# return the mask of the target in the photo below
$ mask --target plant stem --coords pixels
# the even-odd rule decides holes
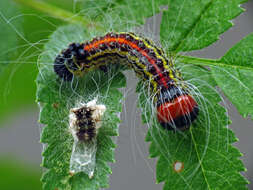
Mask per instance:
[[[182,62],[188,64],[193,64],[202,66],[206,66],[223,67],[228,68],[241,69],[253,71],[253,68],[251,67],[244,66],[238,65],[232,65],[223,63],[220,59],[211,59],[201,58],[189,56],[177,55],[177,59]]]
[[[103,28],[99,26],[95,23],[90,22],[92,21],[87,20],[83,17],[76,15],[71,12],[67,11],[52,5],[41,1],[29,0],[13,0],[16,2],[25,6],[30,7],[36,10],[40,11],[49,15],[55,18],[62,20],[66,22],[77,24],[80,24],[87,28],[93,27],[97,29],[95,30],[102,30]]]

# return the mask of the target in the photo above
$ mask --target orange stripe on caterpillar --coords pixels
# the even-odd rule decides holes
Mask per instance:
[[[157,73],[161,79],[162,83],[163,83],[164,87],[168,88],[168,84],[167,78],[163,76],[162,72],[158,66],[156,64],[156,60],[150,57],[146,51],[137,46],[138,45],[134,43],[129,40],[124,39],[126,38],[120,37],[111,37],[110,35],[106,35],[105,38],[94,42],[95,43],[92,43],[85,45],[83,49],[88,52],[89,52],[93,49],[98,49],[101,44],[108,45],[110,44],[108,43],[115,42],[121,44],[119,45],[125,44],[129,46],[139,52],[145,57],[146,57],[149,63],[154,66],[155,69]]]

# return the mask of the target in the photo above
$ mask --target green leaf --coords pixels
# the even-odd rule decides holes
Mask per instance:
[[[252,33],[243,39],[233,47],[221,58],[220,63],[229,66],[225,68],[223,67],[219,67],[219,65],[212,67],[212,73],[219,86],[222,90],[226,96],[236,107],[240,114],[246,118],[249,114],[253,119],[253,56],[252,58],[253,52],[253,33]]]
[[[113,8],[118,5],[117,4],[118,0],[102,0],[104,1],[98,0],[85,0],[81,2],[83,9],[82,11],[84,15],[89,15],[90,18],[95,19],[99,17],[101,20],[101,16],[105,14],[106,13],[110,12],[112,8]]]
[[[40,172],[35,170],[30,166],[26,164],[21,163],[16,160],[10,159],[9,157],[5,157],[0,159],[0,176],[1,180],[0,181],[0,185],[1,189],[8,190],[40,190],[41,188],[41,184],[39,179],[40,177]]]
[[[37,78],[37,101],[41,104],[40,122],[45,125],[41,138],[41,142],[48,144],[43,152],[44,157],[42,166],[49,170],[43,176],[42,180],[44,189],[48,190],[63,189],[81,190],[105,188],[109,186],[108,175],[112,172],[107,162],[114,162],[114,149],[116,146],[110,136],[118,136],[118,131],[117,125],[120,121],[116,114],[121,111],[122,105],[119,103],[122,98],[122,94],[117,89],[125,86],[125,78],[123,74],[119,72],[117,68],[113,68],[107,73],[100,71],[90,72],[83,77],[73,81],[72,83],[60,81],[58,77],[53,70],[53,63],[56,56],[63,49],[67,47],[69,43],[76,42],[81,42],[91,39],[91,34],[86,31],[83,27],[75,25],[60,27],[50,38],[49,42],[45,46],[45,54],[39,60],[39,74]],[[68,116],[70,108],[75,107],[77,103],[82,102],[86,103],[98,96],[98,102],[104,104],[107,108],[102,126],[99,130],[97,141],[96,166],[95,173],[92,179],[89,179],[87,175],[83,173],[78,173],[72,177],[69,172],[70,156],[73,143],[73,138],[68,129]]]
[[[149,0],[142,1],[130,0],[102,0],[104,1],[98,0],[82,0],[83,8],[82,13],[87,17],[91,18],[92,22],[94,20],[105,28],[108,28],[114,31],[121,31],[119,32],[133,30],[134,27],[139,27],[144,24],[146,19],[155,15],[160,12],[160,6],[166,5],[168,0],[155,0],[157,1]]]
[[[13,60],[17,55],[15,46],[16,47],[18,43],[18,36],[14,28],[20,33],[22,33],[21,26],[21,22],[17,22],[14,17],[17,16],[21,13],[16,5],[16,4],[11,1],[5,0],[1,0],[0,3],[0,29],[1,27],[0,34],[0,42],[1,40],[0,47],[0,74],[5,66]]]
[[[115,1],[107,0],[102,2],[98,1],[97,1],[93,3],[92,4],[90,0],[88,0],[86,4],[87,5],[92,5],[96,4],[97,10],[106,11],[108,12],[106,13],[114,13],[111,15],[115,16],[118,15],[118,16],[123,22],[127,21],[132,22],[143,24],[144,23],[146,18],[152,16],[159,11],[157,4],[161,1],[158,1],[155,2],[151,0],[140,1],[132,0],[113,0]],[[114,19],[116,18],[111,18]]]
[[[176,189],[228,189],[230,190],[247,189],[246,185],[248,182],[241,176],[240,171],[246,171],[239,157],[243,155],[234,147],[230,145],[238,140],[233,133],[227,126],[230,123],[227,117],[225,109],[218,103],[222,100],[215,90],[216,84],[209,71],[197,66],[185,65],[182,68],[184,79],[195,86],[192,92],[200,107],[200,113],[197,119],[188,131],[180,132],[174,132],[165,130],[157,123],[156,119],[148,116],[151,112],[152,106],[145,98],[145,92],[140,91],[140,104],[142,107],[144,117],[148,117],[146,120],[151,120],[153,124],[150,127],[146,139],[150,144],[150,156],[153,158],[158,158],[156,173],[157,183],[165,182],[163,190]],[[182,164],[181,170],[175,171],[175,163]],[[147,110],[147,104],[151,106]]]
[[[244,11],[239,5],[247,0],[196,0],[192,1],[182,0],[171,0],[169,4],[168,10],[163,12],[160,35],[162,43],[169,51],[173,51],[177,52],[182,51],[188,51],[200,49],[206,47],[219,39],[219,36],[227,30],[234,24],[230,21]]]

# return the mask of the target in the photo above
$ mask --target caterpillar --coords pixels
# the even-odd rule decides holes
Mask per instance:
[[[91,101],[86,104],[81,104],[81,106],[79,107],[74,108],[70,109],[69,120],[70,125],[70,129],[74,138],[77,139],[82,142],[88,142],[92,141],[97,134],[99,128],[101,124],[101,119],[106,109],[107,108],[103,105],[97,105],[96,103],[96,99],[92,101]]]
[[[198,104],[189,92],[188,87],[179,81],[183,81],[179,72],[174,67],[172,61],[167,60],[165,53],[151,41],[129,32],[115,33],[110,32],[103,36],[94,38],[90,41],[82,43],[72,43],[55,58],[54,65],[54,71],[59,77],[65,81],[71,81],[74,76],[82,76],[86,73],[97,68],[106,66],[106,64],[117,64],[115,63],[125,64],[134,70],[138,77],[146,81],[150,81],[151,88],[155,95],[155,104],[157,113],[156,113],[158,121],[165,129],[172,130],[183,130],[188,129],[192,122],[197,118],[199,110]]]

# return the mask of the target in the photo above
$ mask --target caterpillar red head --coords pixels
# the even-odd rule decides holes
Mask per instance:
[[[199,110],[198,105],[194,98],[190,95],[184,90],[177,86],[172,85],[167,89],[162,89],[158,96],[157,107],[157,117],[160,124],[165,128],[169,130],[183,130],[188,129],[191,124],[197,117]]]
[[[182,130],[187,129],[196,118],[198,114],[198,105],[191,95],[184,89],[176,85],[175,81],[179,81],[182,80],[177,73],[178,71],[173,68],[173,63],[167,59],[165,53],[151,41],[131,33],[109,33],[104,36],[96,38],[90,41],[83,43],[71,43],[68,48],[62,51],[56,58],[54,64],[54,71],[60,78],[66,81],[71,81],[74,76],[82,76],[84,73],[99,67],[104,67],[108,64],[125,64],[132,68],[141,79],[148,81],[154,93],[158,93],[157,102],[155,103],[157,107],[157,117],[162,126],[168,130],[177,129]]]

